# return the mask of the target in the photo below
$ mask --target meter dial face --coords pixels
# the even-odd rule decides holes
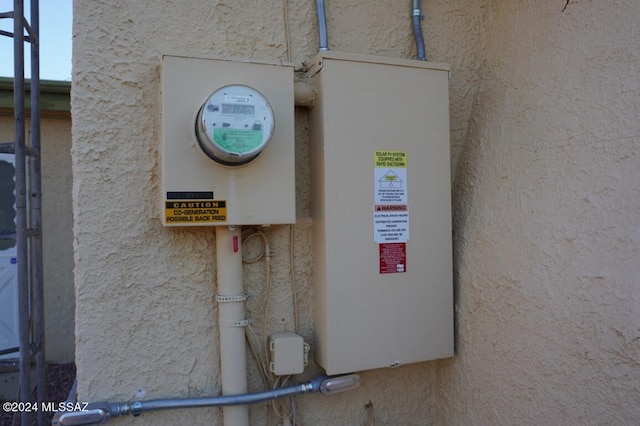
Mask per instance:
[[[246,164],[255,159],[265,148],[273,135],[274,127],[274,120],[272,108],[266,99],[256,90],[250,87],[242,85],[229,85],[221,88],[211,94],[199,111],[196,121],[196,134],[198,142],[203,151],[212,159],[224,165],[236,166]]]

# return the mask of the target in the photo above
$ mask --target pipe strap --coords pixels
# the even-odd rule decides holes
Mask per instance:
[[[249,294],[247,293],[242,293],[242,294],[234,296],[222,295],[216,295],[216,300],[218,303],[235,302],[241,302],[245,301],[249,298]]]
[[[220,325],[230,327],[245,327],[253,324],[253,320],[249,319],[244,319],[246,320],[242,320],[230,322],[221,323]]]

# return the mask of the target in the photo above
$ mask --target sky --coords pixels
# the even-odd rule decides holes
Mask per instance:
[[[40,16],[40,80],[50,80],[71,81],[72,11],[72,0],[39,0]],[[14,77],[13,51],[13,38],[0,35],[0,77]],[[25,77],[30,78],[30,56],[29,43],[25,43]],[[13,32],[13,19],[0,19],[0,30]],[[8,12],[13,10],[13,0],[0,0],[0,12]],[[25,15],[30,21],[30,0],[24,0]]]

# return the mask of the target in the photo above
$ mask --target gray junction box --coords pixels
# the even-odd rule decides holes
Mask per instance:
[[[338,374],[425,361],[453,356],[454,349],[448,81],[448,66],[443,64],[324,51],[311,60],[309,68],[318,93],[316,104],[310,113],[311,147],[312,213],[313,220],[315,359],[329,374]]]

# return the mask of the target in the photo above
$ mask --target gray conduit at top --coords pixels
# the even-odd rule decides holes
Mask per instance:
[[[413,26],[413,31],[416,45],[417,55],[417,59],[421,61],[426,61],[425,46],[422,33],[421,22],[423,18],[421,10],[420,0],[413,0],[412,20]],[[316,4],[319,36],[319,51],[329,51],[328,43],[327,28],[325,10],[324,0],[316,0]]]
[[[412,15],[414,36],[416,44],[417,54],[417,59],[421,61],[426,61],[425,48],[421,26],[422,15],[420,7],[420,0],[413,0],[413,11]]]
[[[324,0],[316,0],[317,17],[318,21],[319,41],[319,51],[329,51],[328,44],[327,29],[325,11]]]

